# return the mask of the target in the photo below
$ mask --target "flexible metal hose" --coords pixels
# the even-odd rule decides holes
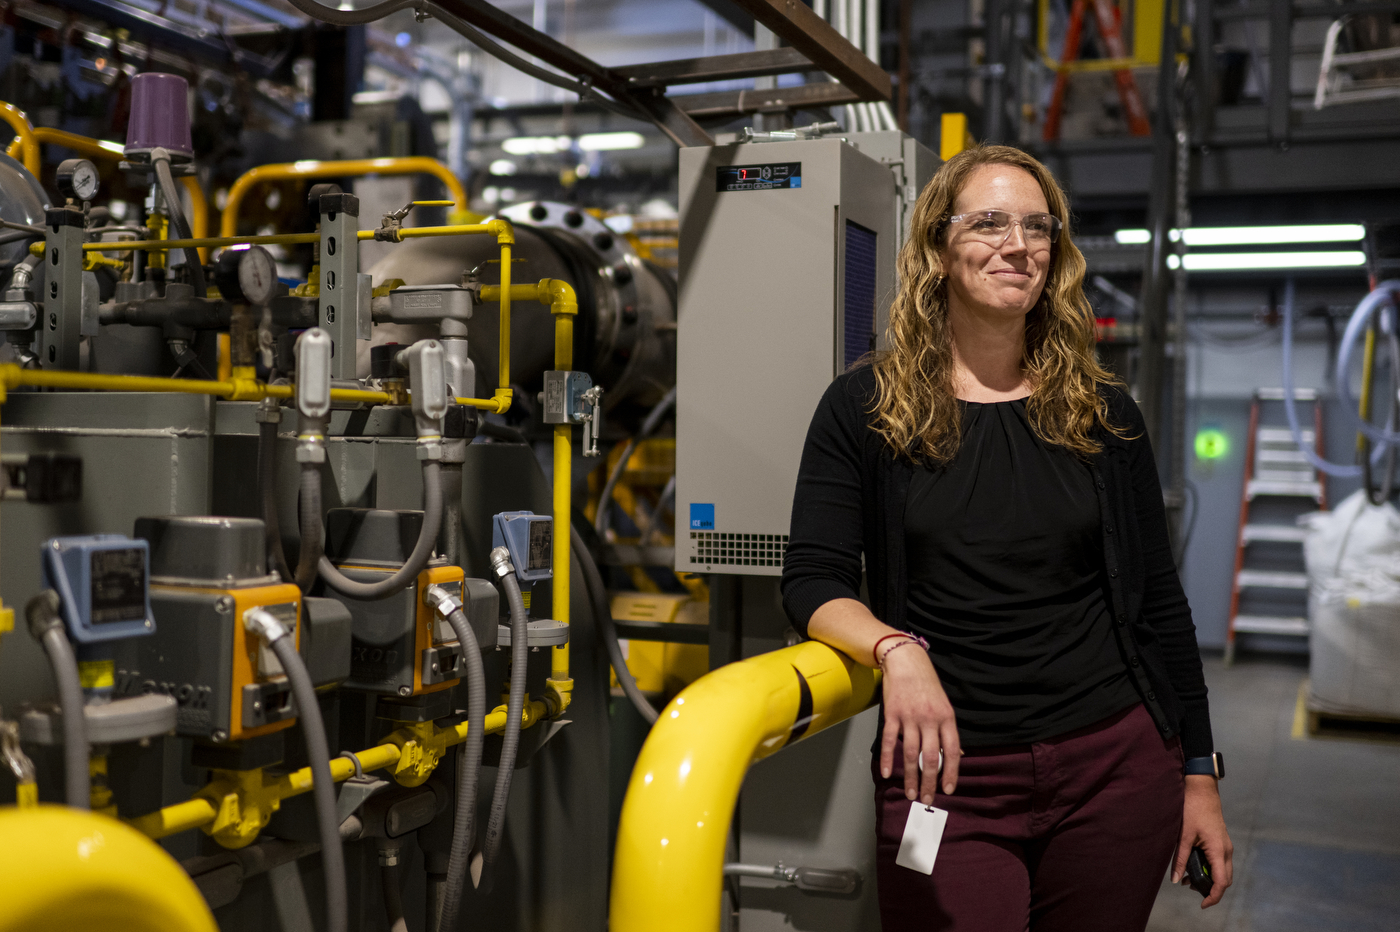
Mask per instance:
[[[302,464],[298,505],[300,537],[300,548],[295,576],[295,582],[304,594],[309,592],[317,577],[318,564],[324,559],[324,531],[321,512],[321,478],[318,466],[310,462]]]
[[[270,641],[270,646],[286,672],[297,706],[298,718],[305,740],[313,781],[313,794],[321,845],[322,864],[325,877],[328,932],[346,932],[348,920],[347,891],[344,857],[337,815],[336,792],[329,765],[330,753],[324,724],[313,684],[291,637],[279,637]]]
[[[427,564],[435,549],[443,515],[443,502],[438,463],[430,460],[423,463],[424,511],[423,523],[414,548],[404,565],[388,577],[372,583],[357,582],[346,577],[323,553],[319,554],[318,568],[321,578],[332,588],[344,595],[361,600],[377,600],[396,594],[412,583]],[[318,526],[320,505],[320,483],[316,483],[315,498]]]
[[[613,492],[632,454],[640,442],[648,438],[659,426],[664,415],[676,400],[677,387],[673,386],[653,408],[644,420],[636,435],[629,439],[620,458],[614,466],[600,495],[594,525],[596,530],[600,535],[604,535],[610,523],[610,508]]]
[[[294,577],[287,563],[282,542],[276,496],[276,455],[278,424],[273,422],[259,423],[257,461],[260,509],[264,527],[265,546],[270,570],[277,573],[284,583],[293,582]]]
[[[462,609],[455,609],[446,617],[457,636],[466,666],[465,676],[468,698],[468,731],[466,740],[457,760],[456,789],[456,809],[440,923],[435,927],[444,932],[455,932],[466,887],[468,869],[475,840],[475,813],[484,736],[486,708],[485,677],[479,643]]]
[[[402,899],[399,883],[399,868],[395,865],[382,865],[381,870],[382,890],[390,932],[407,932],[407,925],[404,915]]]
[[[658,711],[641,692],[623,657],[618,637],[606,596],[606,588],[597,565],[577,529],[571,526],[571,545],[582,574],[590,605],[612,667],[625,694],[642,717],[651,725],[658,720]]]
[[[170,168],[169,158],[166,154],[164,157],[156,156],[152,161],[166,205],[168,214],[180,239],[193,239],[191,229],[183,211],[182,202]],[[196,247],[185,247],[183,251],[190,274],[196,297],[203,298],[207,296],[207,290],[202,262]]]
[[[86,729],[85,703],[74,653],[67,639],[60,613],[60,599],[56,592],[46,589],[31,598],[26,606],[26,617],[32,634],[42,645],[48,657],[58,690],[63,722],[63,738],[65,777],[65,798],[68,806],[85,810],[90,808],[89,752]]]
[[[484,844],[482,873],[478,889],[484,894],[490,892],[494,881],[494,870],[501,844],[507,805],[520,736],[525,696],[528,653],[528,618],[518,581],[513,571],[500,578],[507,594],[511,623],[511,670],[506,722],[500,759]],[[450,928],[443,925],[443,932]]]

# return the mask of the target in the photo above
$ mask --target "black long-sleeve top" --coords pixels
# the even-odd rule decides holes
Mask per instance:
[[[864,574],[873,613],[892,628],[909,631],[905,509],[915,464],[895,455],[871,426],[876,387],[873,371],[867,365],[836,378],[823,397],[811,421],[798,476],[782,583],[784,606],[795,627],[803,634],[813,613],[824,603],[841,598],[859,599]],[[1160,482],[1140,411],[1127,393],[1109,385],[1102,389],[1109,406],[1109,422],[1126,429],[1127,440],[1100,429],[1096,435],[1104,448],[1089,464],[1103,523],[1103,564],[1108,578],[1113,627],[1133,685],[1164,738],[1179,734],[1186,758],[1208,756],[1213,750],[1207,695],[1191,614],[1171,554]]]

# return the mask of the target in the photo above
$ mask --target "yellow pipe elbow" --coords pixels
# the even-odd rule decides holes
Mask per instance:
[[[41,171],[41,163],[39,145],[32,125],[23,111],[6,102],[0,102],[0,117],[14,129],[22,162],[27,170],[38,179]],[[9,149],[13,157],[14,142]]]
[[[719,926],[725,844],[743,778],[750,764],[863,710],[875,699],[879,676],[826,645],[811,641],[722,667],[696,681],[669,704],[651,730],[632,773],[619,822],[610,905],[610,928],[615,932],[652,932],[663,915],[668,932],[711,932]]]
[[[221,236],[233,236],[236,231],[239,208],[248,191],[256,184],[267,181],[301,179],[305,180],[373,175],[429,174],[437,178],[446,186],[455,205],[454,212],[460,215],[469,211],[466,189],[448,166],[435,159],[424,156],[409,157],[320,161],[312,160],[257,166],[240,176],[230,188],[221,220]]]
[[[37,932],[54,929],[119,929],[125,932],[219,932],[213,916],[195,884],[175,860],[149,838],[125,824],[101,815],[52,804],[26,809],[0,809],[0,837],[12,840],[0,850],[0,932]]]

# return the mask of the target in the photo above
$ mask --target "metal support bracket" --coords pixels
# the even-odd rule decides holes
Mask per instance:
[[[84,215],[80,209],[69,207],[51,208],[46,212],[45,247],[46,286],[42,301],[44,309],[40,329],[40,359],[45,366],[70,371],[80,369],[80,338],[82,334],[83,299],[83,239]]]
[[[360,316],[369,313],[369,307],[361,307],[363,292],[360,282],[358,264],[358,227],[359,199],[351,194],[338,193],[322,195],[319,202],[321,239],[319,308],[321,325],[332,337],[331,378],[353,380],[356,376],[356,340],[361,331]]]

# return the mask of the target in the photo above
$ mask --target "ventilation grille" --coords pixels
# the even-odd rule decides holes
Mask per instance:
[[[789,535],[767,534],[744,534],[700,531],[690,533],[694,554],[690,558],[691,564],[781,567]]]

